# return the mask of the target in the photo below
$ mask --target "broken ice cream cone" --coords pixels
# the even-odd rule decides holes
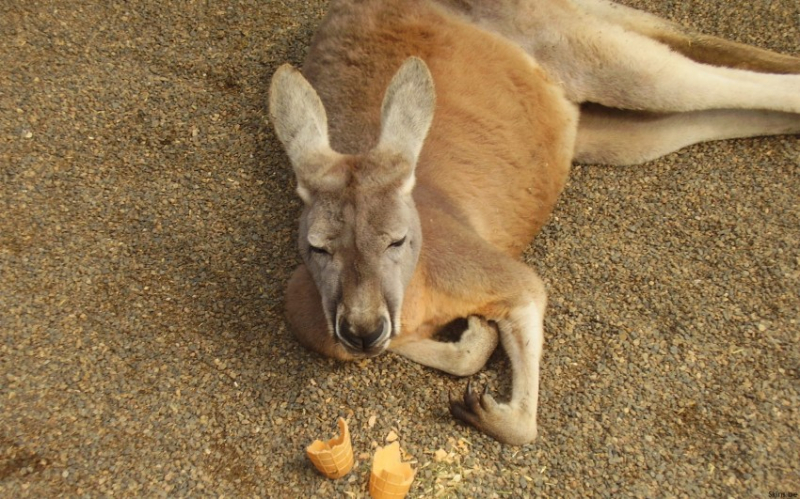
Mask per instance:
[[[401,499],[405,497],[410,488],[415,473],[410,464],[401,461],[399,442],[395,441],[389,445],[378,449],[374,456],[369,486],[369,493],[375,499]]]
[[[325,442],[317,440],[307,447],[306,451],[308,456],[317,469],[327,477],[332,479],[336,479],[345,475],[352,469],[354,462],[351,440],[349,430],[346,421],[342,418],[338,418],[339,435]]]

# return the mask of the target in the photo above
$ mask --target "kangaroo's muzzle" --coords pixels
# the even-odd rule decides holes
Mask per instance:
[[[391,333],[391,321],[386,317],[380,317],[378,321],[377,325],[368,326],[352,323],[340,313],[336,320],[335,334],[339,341],[349,350],[354,354],[372,356],[379,354],[384,350]]]

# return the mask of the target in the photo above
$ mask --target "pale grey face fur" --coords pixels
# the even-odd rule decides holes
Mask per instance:
[[[420,59],[410,58],[402,66],[387,89],[381,109],[381,133],[377,145],[365,155],[351,156],[339,154],[330,148],[327,130],[327,118],[323,104],[310,84],[293,68],[284,65],[274,76],[270,94],[270,112],[278,136],[283,143],[294,168],[298,183],[297,191],[305,204],[299,231],[299,246],[302,257],[320,293],[329,331],[350,352],[357,355],[376,355],[387,348],[391,337],[399,333],[404,291],[414,272],[422,243],[419,218],[411,195],[415,180],[416,163],[433,116],[435,97],[432,79],[426,65]]]
[[[391,337],[400,332],[400,318],[404,291],[414,271],[422,242],[418,216],[410,194],[391,192],[390,188],[368,189],[362,193],[356,188],[347,193],[326,193],[318,195],[305,209],[301,220],[299,234],[299,250],[322,296],[322,306],[331,332],[352,354],[373,355],[385,350]]]

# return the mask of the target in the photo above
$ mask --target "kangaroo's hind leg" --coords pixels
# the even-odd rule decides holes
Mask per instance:
[[[800,114],[755,110],[711,110],[680,113],[659,114],[613,109],[586,103],[581,108],[574,161],[582,163],[625,165],[636,164],[654,159],[689,145],[707,141],[757,136],[800,133]]]
[[[562,51],[555,59],[541,60],[542,64],[565,80],[565,86],[582,102],[594,102],[610,107],[661,112],[688,111],[731,108],[740,109],[760,109],[787,112],[800,113],[800,75],[773,75],[701,64],[672,51],[666,46],[639,34],[626,31],[614,25],[598,26],[591,24],[585,28],[595,30],[590,32],[571,32],[566,35]]]
[[[629,31],[635,32],[664,44],[694,61],[715,66],[722,66],[765,73],[784,74],[800,74],[800,58],[771,51],[717,37],[694,32],[678,24],[648,13],[606,0],[572,0],[584,11],[603,20],[620,26]]]
[[[567,2],[540,2],[530,0],[504,5],[506,11],[483,11],[478,22],[484,27],[516,42],[534,58],[564,89],[568,98],[574,102],[594,102],[608,107],[659,112],[678,112],[711,109],[759,109],[800,113],[800,75],[767,74],[699,63],[672,50],[667,45],[581,9],[580,5]]]

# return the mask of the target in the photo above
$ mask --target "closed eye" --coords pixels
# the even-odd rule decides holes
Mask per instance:
[[[391,243],[389,246],[389,247],[394,248],[398,248],[402,246],[406,241],[407,237],[404,237],[400,239]]]
[[[325,255],[330,256],[330,252],[324,248],[311,245],[310,244],[310,249],[311,253],[317,254],[320,255]]]

